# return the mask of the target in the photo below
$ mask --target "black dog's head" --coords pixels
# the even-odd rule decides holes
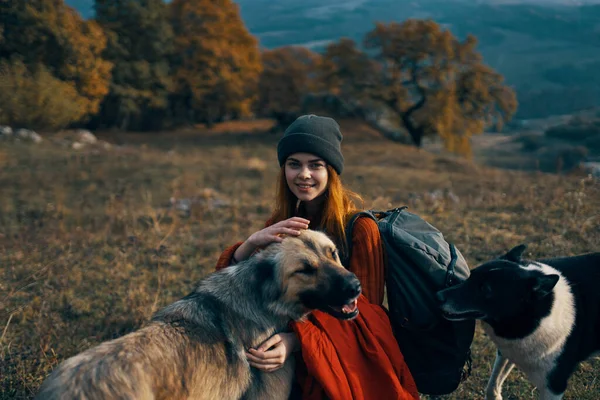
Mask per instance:
[[[549,295],[560,278],[557,274],[547,275],[539,270],[524,268],[531,263],[522,261],[521,255],[525,249],[525,245],[521,245],[512,249],[506,254],[495,260],[483,264],[473,269],[470,276],[465,282],[437,293],[437,297],[444,317],[449,320],[481,319],[485,321],[494,321],[509,320],[518,316]]]

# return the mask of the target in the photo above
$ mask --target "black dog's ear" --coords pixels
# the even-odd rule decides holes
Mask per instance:
[[[545,296],[552,292],[553,289],[557,283],[560,277],[556,274],[537,276],[533,279],[533,285],[532,289],[539,299],[540,298]]]
[[[499,258],[501,259],[508,260],[508,261],[517,262],[521,261],[523,252],[526,250],[527,246],[528,245],[522,244],[519,245],[514,247],[505,254]]]

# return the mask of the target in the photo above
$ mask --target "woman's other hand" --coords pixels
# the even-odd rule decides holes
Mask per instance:
[[[300,349],[299,341],[295,333],[280,333],[273,336],[267,340],[256,349],[250,349],[246,354],[249,364],[253,367],[266,372],[272,372],[281,368],[292,353]]]

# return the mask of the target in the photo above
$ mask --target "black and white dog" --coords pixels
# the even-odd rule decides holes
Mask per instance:
[[[485,331],[497,346],[498,352],[486,391],[486,400],[502,400],[502,385],[515,364],[539,390],[541,399],[561,399],[567,387],[568,380],[581,361],[600,351],[600,253],[592,253],[576,256],[528,261],[521,258],[526,245],[519,245],[497,259],[483,264],[474,269],[466,281],[456,286],[440,291],[437,295],[445,318],[450,320],[481,319]]]

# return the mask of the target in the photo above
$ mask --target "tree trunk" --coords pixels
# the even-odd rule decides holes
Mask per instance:
[[[411,114],[405,113],[401,115],[403,123],[411,138],[414,145],[419,148],[422,146],[422,142],[424,133],[424,128],[416,126],[413,122],[411,118]]]
[[[422,134],[418,134],[414,135],[411,133],[411,137],[413,138],[414,143],[417,148],[421,148],[422,146],[422,142],[423,136]]]
[[[367,124],[369,126],[379,132],[383,136],[387,139],[396,142],[405,144],[409,144],[410,141],[406,135],[398,131],[390,129],[384,126],[375,118],[370,118],[366,116],[362,118]]]
[[[127,131],[129,128],[129,123],[130,117],[129,112],[125,112],[125,113],[122,118],[120,126],[120,129],[123,131]]]
[[[423,147],[422,146],[423,136],[423,130],[418,128],[414,128],[408,129],[407,129],[410,135],[414,145],[419,148]]]

